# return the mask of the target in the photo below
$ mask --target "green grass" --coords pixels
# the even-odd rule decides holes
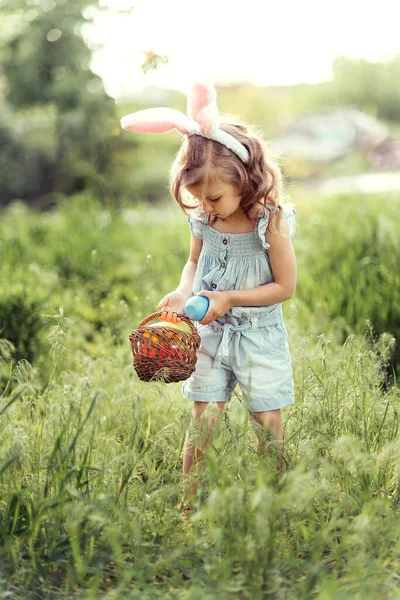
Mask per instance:
[[[374,330],[380,334],[389,332],[400,341],[400,274],[398,266],[400,262],[400,202],[397,194],[362,196],[341,195],[324,202],[320,197],[307,205],[299,201],[300,224],[301,230],[297,246],[300,273],[299,278],[298,295],[311,309],[314,314],[325,314],[343,325],[342,342],[349,329],[362,335],[368,321],[372,322]],[[392,357],[392,365],[400,365],[400,345],[398,342]]]
[[[349,235],[352,251],[335,257],[328,231],[346,240],[347,230],[335,228],[335,206],[298,202],[298,234],[295,240],[299,261],[299,293],[285,305],[285,318],[290,334],[297,404],[284,410],[287,473],[277,481],[273,453],[257,454],[255,428],[250,422],[242,397],[236,395],[226,409],[200,470],[202,484],[191,520],[182,523],[177,506],[182,498],[181,467],[183,442],[190,423],[191,403],[181,398],[180,384],[141,383],[134,374],[127,336],[141,318],[152,311],[158,299],[175,285],[188,249],[187,225],[175,207],[165,208],[162,216],[139,207],[136,212],[98,206],[82,196],[46,215],[30,212],[18,203],[2,216],[0,283],[13,307],[13,319],[0,312],[0,331],[7,327],[12,343],[0,342],[2,389],[0,401],[0,598],[212,599],[253,598],[383,599],[397,597],[399,582],[399,389],[387,383],[386,367],[393,353],[393,336],[366,325],[363,312],[357,327],[347,321],[347,315],[333,317],[326,300],[331,282],[321,279],[330,255],[341,273],[348,270],[359,246],[355,234],[370,233],[365,221]],[[354,296],[354,281],[334,296]],[[17,356],[13,350],[19,338],[14,332],[24,332]],[[360,308],[366,297],[362,287],[357,295]],[[379,259],[384,266],[387,255],[382,250]],[[313,290],[315,306],[307,299]],[[363,206],[372,215],[373,205]],[[29,363],[23,352],[32,352]]]

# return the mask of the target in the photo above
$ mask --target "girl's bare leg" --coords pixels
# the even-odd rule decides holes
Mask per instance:
[[[189,477],[190,471],[200,462],[203,457],[202,451],[207,447],[211,439],[215,427],[221,416],[225,406],[225,402],[217,402],[216,404],[218,409],[217,414],[213,414],[210,419],[205,425],[201,422],[203,414],[207,407],[208,403],[194,401],[192,412],[193,423],[199,435],[199,439],[196,445],[187,439],[184,445],[183,468],[183,475],[184,483]],[[194,481],[186,490],[186,503],[188,503],[195,497],[197,490],[197,485],[198,481]]]
[[[257,412],[254,413],[255,418],[250,414],[251,421],[256,422],[264,428],[267,428],[275,439],[275,442],[277,446],[277,465],[278,475],[283,475],[285,468],[283,457],[283,452],[284,436],[282,426],[281,409],[276,409],[276,410]],[[265,439],[258,435],[258,450],[262,452],[265,448]]]

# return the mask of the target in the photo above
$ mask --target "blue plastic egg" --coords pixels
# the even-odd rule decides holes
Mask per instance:
[[[184,308],[184,312],[187,317],[192,320],[198,321],[202,320],[206,313],[209,307],[209,299],[204,296],[194,296],[186,302]]]

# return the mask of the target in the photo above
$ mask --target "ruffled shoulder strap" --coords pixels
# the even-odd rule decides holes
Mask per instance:
[[[286,204],[288,205],[283,205],[283,214],[284,218],[288,221],[290,236],[292,238],[293,238],[296,232],[295,211],[294,206],[291,204]]]
[[[269,222],[270,214],[269,205],[267,205],[267,208],[265,208],[260,211],[261,217],[258,222],[258,235],[261,243],[264,249],[268,250],[270,248],[270,244],[266,241],[265,236],[266,230]],[[290,236],[292,238],[294,237],[296,229],[295,220],[295,212],[294,207],[290,204],[283,206],[283,217],[288,221]]]
[[[268,209],[264,208],[260,211],[261,216],[258,222],[257,230],[258,232],[258,236],[263,247],[267,251],[270,247],[270,243],[266,242],[265,235],[269,220],[270,212]]]
[[[198,238],[203,239],[203,233],[204,227],[208,222],[208,214],[205,214],[201,207],[197,207],[199,208],[194,209],[190,216],[188,216],[188,221],[190,228],[191,232]]]

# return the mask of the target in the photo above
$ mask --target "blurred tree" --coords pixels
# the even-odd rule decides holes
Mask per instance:
[[[371,63],[364,59],[353,59],[345,57],[338,57],[333,64],[333,81],[321,89],[320,102],[339,104],[350,104],[389,121],[400,121],[400,88],[398,84],[400,77],[400,55],[386,62],[378,63]]]
[[[89,188],[101,197],[106,193],[112,158],[109,144],[113,136],[116,120],[113,101],[104,91],[102,80],[89,69],[91,51],[82,37],[82,27],[91,20],[89,7],[96,4],[96,0],[0,0],[0,65],[5,81],[4,102],[0,101],[0,206],[16,197],[35,202],[47,194],[61,193],[67,194]]]

